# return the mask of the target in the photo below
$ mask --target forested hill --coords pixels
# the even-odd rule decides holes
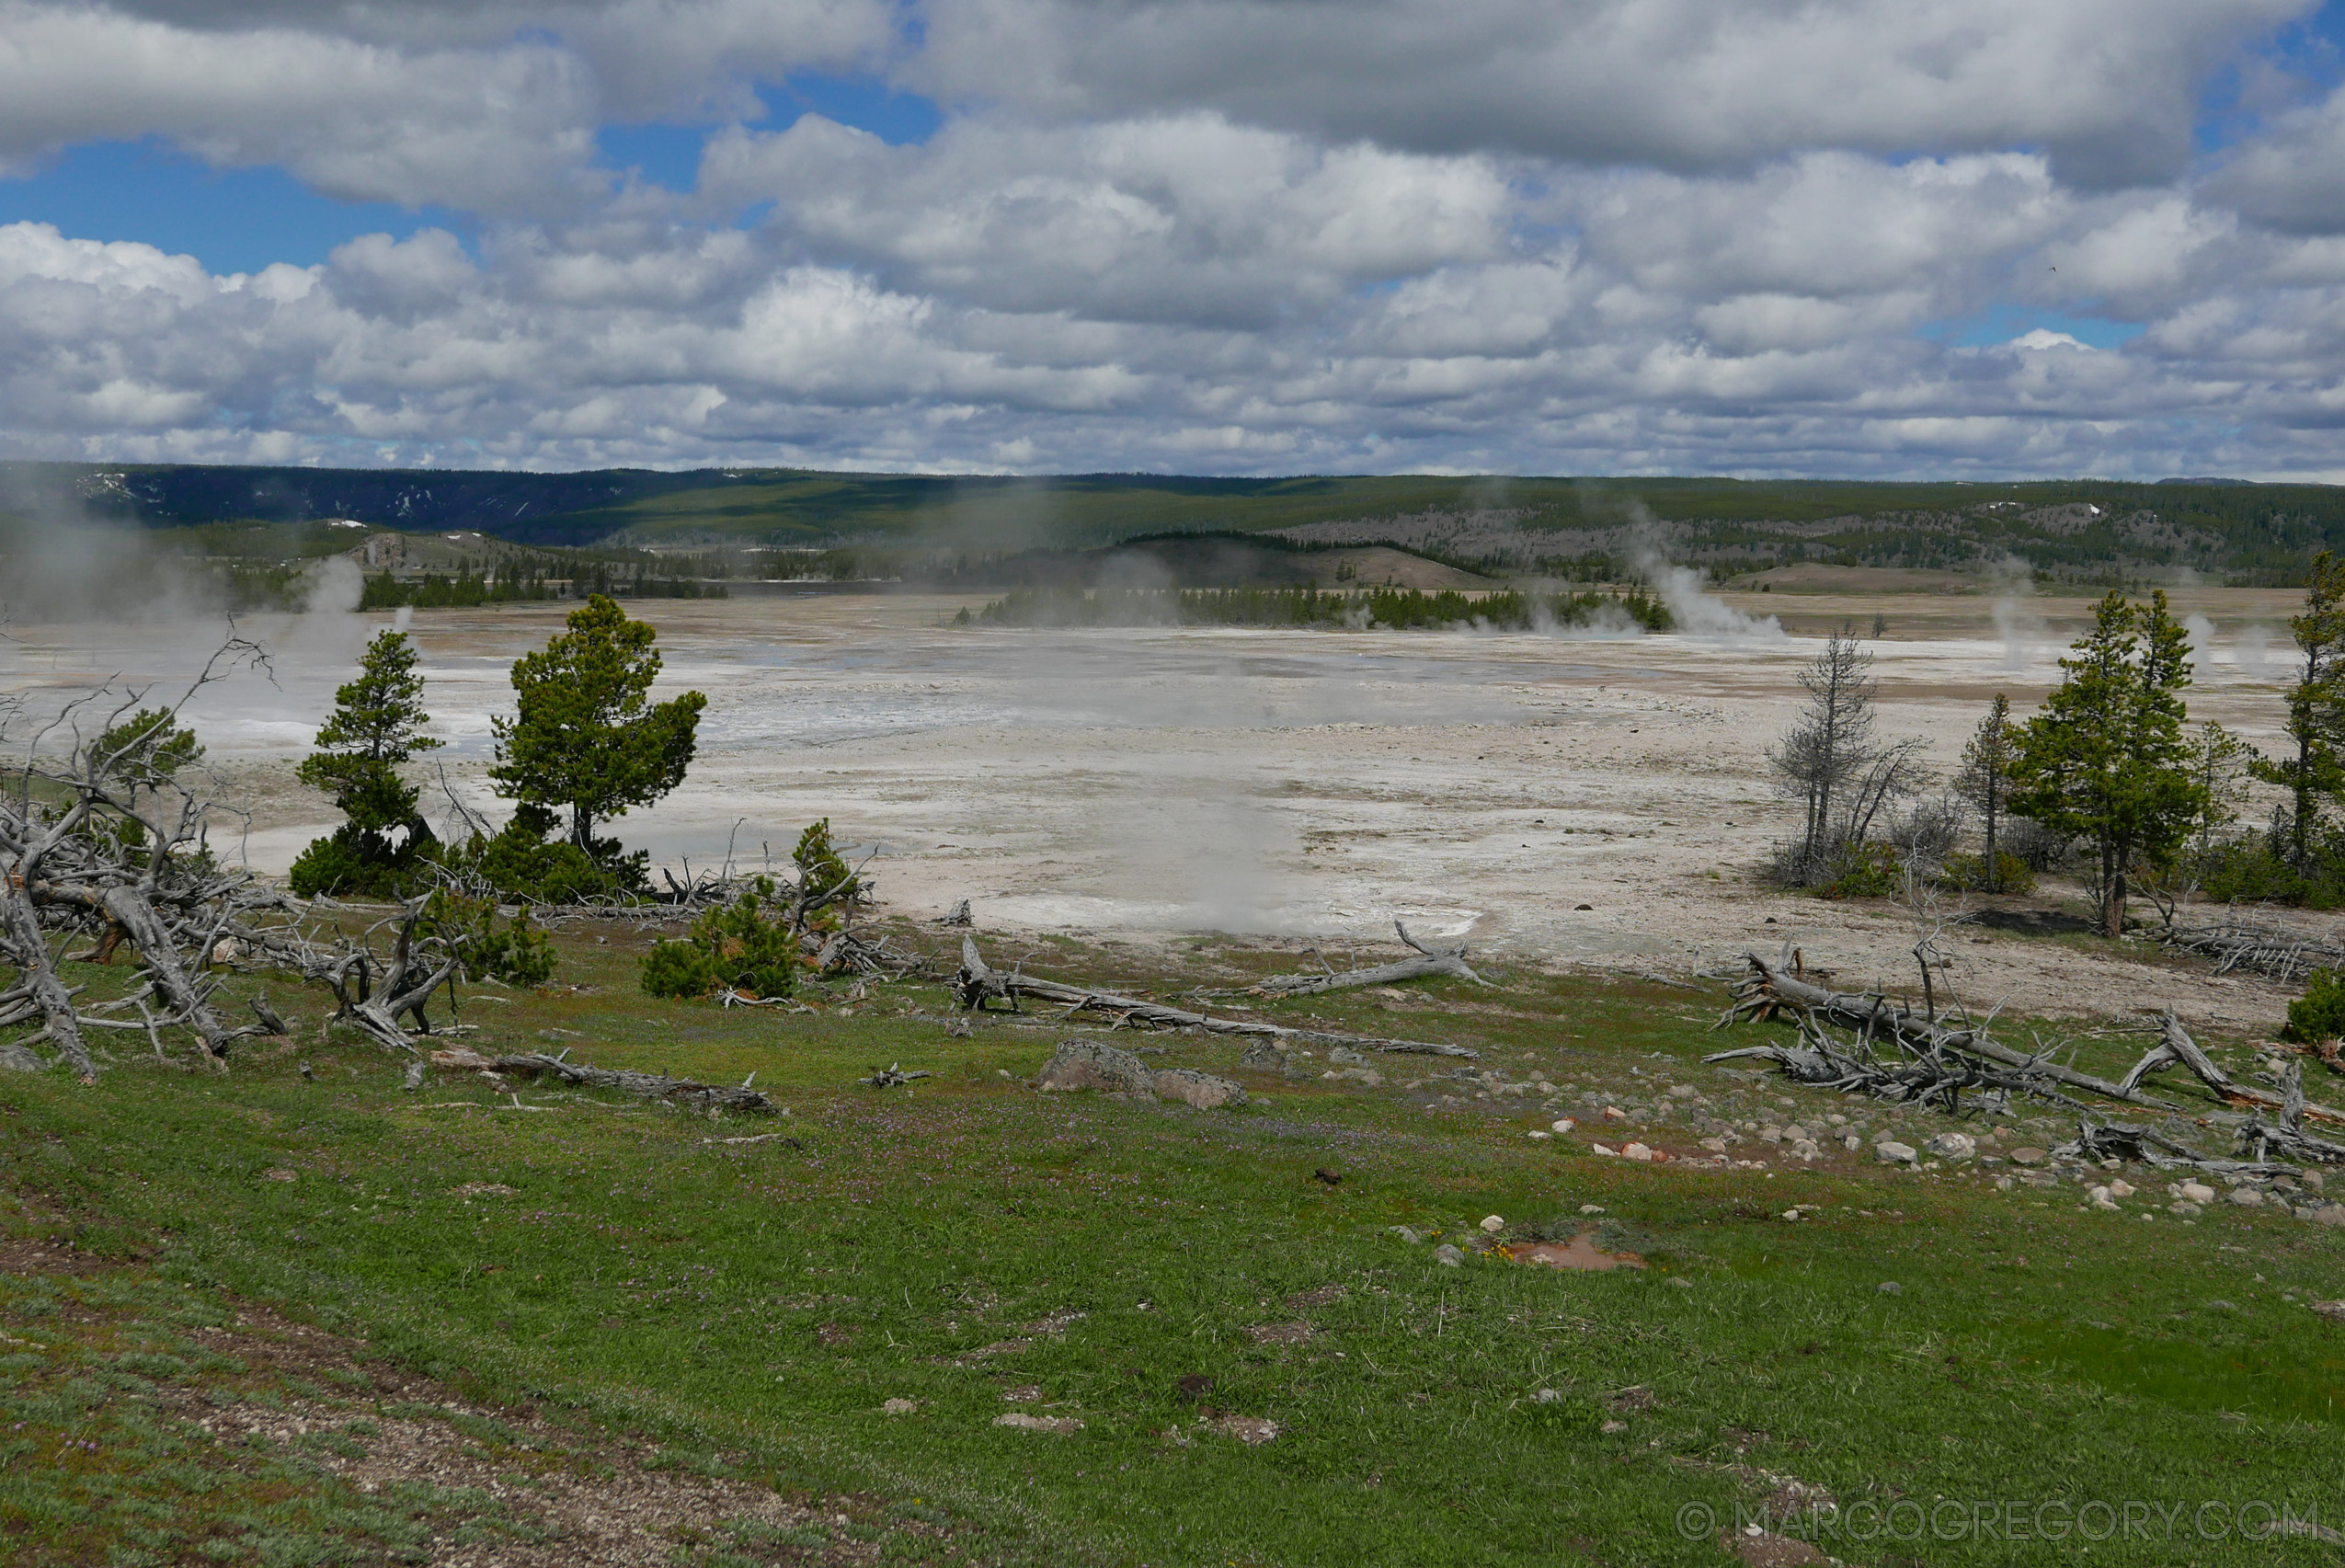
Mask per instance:
[[[1144,535],[1197,532],[1277,532],[1305,544],[1389,541],[1467,564],[1520,568],[1652,547],[1728,572],[1789,562],[1954,568],[2015,557],[2050,577],[2077,578],[2189,568],[2242,581],[2287,580],[2318,544],[2345,548],[2345,487],[2186,480],[2145,484],[2089,480],[1996,484],[1541,477],[1307,476],[1254,480],[1104,474],[1042,478],[839,474],[770,468],[662,472],[620,469],[569,474],[0,463],[0,515],[112,518],[158,528],[343,519],[408,531],[474,530],[520,544],[818,547],[880,544],[1002,550],[1096,546]]]

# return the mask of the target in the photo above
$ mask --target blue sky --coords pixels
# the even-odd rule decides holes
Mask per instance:
[[[360,235],[385,233],[402,240],[424,227],[444,228],[470,240],[478,227],[475,215],[432,203],[410,208],[389,202],[339,200],[313,189],[278,166],[215,167],[156,136],[132,141],[91,141],[40,159],[28,177],[0,178],[0,223],[50,223],[69,237],[147,243],[172,254],[192,254],[214,273],[254,272],[276,261],[308,267],[324,261],[335,247]],[[933,100],[892,90],[874,76],[808,74],[758,86],[768,114],[749,123],[761,131],[781,131],[810,112],[873,133],[891,144],[918,144],[933,135],[944,117]],[[693,191],[703,146],[717,123],[604,124],[597,132],[601,166],[683,193]]]

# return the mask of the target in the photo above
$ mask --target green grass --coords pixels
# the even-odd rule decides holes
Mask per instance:
[[[784,1486],[921,1499],[1038,1554],[1113,1563],[1720,1563],[1721,1548],[1676,1528],[1689,1505],[1728,1521],[1790,1474],[1851,1505],[1920,1500],[2282,1503],[2331,1518],[2345,1331],[2280,1298],[2339,1295],[2337,1232],[2220,1205],[2195,1223],[2076,1212],[2074,1190],[1999,1192],[1960,1172],[1893,1174],[1850,1158],[1770,1173],[1642,1166],[1589,1154],[1585,1139],[1531,1141],[1540,1098],[1478,1100],[1437,1064],[1381,1058],[1387,1086],[1252,1080],[1256,1104],[1236,1114],[1035,1093],[1024,1080],[1070,1028],[1047,1019],[984,1019],[968,1039],[945,1034],[940,987],[880,988],[874,1001],[810,1017],[651,1001],[632,990],[635,938],[570,944],[562,979],[594,988],[468,1006],[490,1049],[535,1047],[551,1028],[585,1060],[756,1082],[787,1106],[803,1149],[712,1141],[764,1129],[520,1087],[523,1113],[475,1079],[399,1092],[399,1066],[348,1037],[319,1043],[313,999],[298,1050],[246,1057],[223,1078],[124,1059],[91,1092],[47,1076],[0,1080],[4,1185],[89,1247],[153,1249],[154,1280],[285,1302],[484,1401],[526,1402],[752,1459]],[[1514,976],[1503,994],[1425,982],[1406,1001],[1357,994],[1279,1004],[1265,1013],[1474,1045],[1509,1080],[1542,1073],[1649,1112],[1663,1083],[1694,1083],[1722,1113],[1887,1121],[1880,1111],[1702,1069],[1712,999],[1656,988]],[[1566,1275],[1475,1257],[1449,1269],[1392,1227],[1460,1237],[1486,1214],[1568,1234],[1589,1203],[1652,1269]],[[2090,1562],[2328,1562],[2317,1540],[2096,1544]],[[1852,1562],[2040,1562],[2042,1543],[1935,1540],[1829,1546]],[[1127,950],[1053,944],[1028,966],[1045,972],[1145,984]],[[1212,942],[1193,946],[1194,981],[1277,967],[1271,956]],[[1252,1448],[1199,1425],[1198,1407],[1279,1422],[1277,1439]],[[1231,1044],[1122,1036],[1175,1061],[1230,1070]],[[1068,1436],[995,1427],[1007,1409],[1081,1419]],[[852,1081],[892,1060],[938,1076],[883,1093]],[[1248,1330],[1303,1320],[1321,1332],[1302,1344],[1258,1344]],[[0,1391],[31,1399],[48,1385],[0,1362]],[[5,1320],[24,1324],[37,1288],[13,1281]],[[2085,1066],[2127,1059],[2124,1041],[2089,1041]],[[1653,1116],[1657,1140],[1689,1150],[1693,1133]],[[1039,1384],[1040,1403],[1003,1404],[1003,1388]],[[467,1200],[451,1189],[483,1181],[515,1192]]]

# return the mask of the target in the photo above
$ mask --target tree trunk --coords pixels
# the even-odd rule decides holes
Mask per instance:
[[[1991,781],[1985,794],[1984,809],[1985,855],[1982,886],[1988,892],[1999,892],[2003,890],[1999,866],[1997,830],[1999,809],[1998,791]]]
[[[2104,851],[2104,934],[2113,939],[2122,935],[2127,896],[2123,853]]]

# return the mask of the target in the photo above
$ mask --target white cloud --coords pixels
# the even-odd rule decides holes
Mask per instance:
[[[166,136],[222,163],[279,163],[329,195],[459,206],[479,231],[356,238],[322,263],[223,279],[144,245],[96,245],[38,224],[0,225],[0,453],[558,465],[766,461],[911,468],[2093,473],[2338,471],[2327,435],[2345,415],[2345,99],[2274,111],[2271,129],[2203,167],[2189,150],[2200,86],[2302,0],[1499,0],[1471,8],[1412,0],[450,0],[313,6],[288,0],[132,0],[110,8],[0,0],[0,160],[96,137]],[[800,68],[881,70],[955,106],[932,140],[903,147],[814,114],[778,132],[753,123],[759,85]],[[599,124],[658,113],[741,119],[709,140],[695,197],[614,188],[592,165]],[[2033,311],[2062,325],[2099,316],[2140,330],[2115,350],[2042,326],[1987,348],[1948,345]]]

